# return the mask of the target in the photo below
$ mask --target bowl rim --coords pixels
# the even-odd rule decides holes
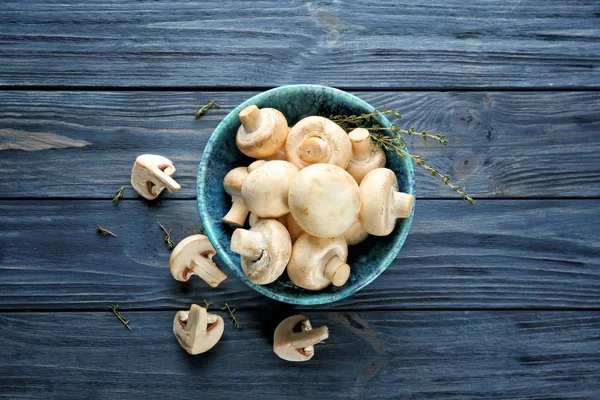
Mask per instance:
[[[405,162],[408,167],[407,175],[411,194],[415,195],[415,204],[404,228],[394,241],[393,246],[385,257],[382,257],[373,270],[366,278],[352,286],[346,287],[342,286],[335,293],[317,292],[310,296],[311,292],[307,292],[307,296],[300,296],[296,297],[285,294],[276,293],[270,290],[268,285],[257,285],[248,280],[239,266],[231,258],[227,251],[217,239],[216,228],[212,221],[206,208],[206,202],[202,201],[202,195],[205,191],[206,182],[204,178],[209,158],[214,150],[215,143],[217,136],[213,134],[235,119],[243,108],[253,104],[276,92],[292,89],[304,89],[324,91],[343,98],[345,102],[351,101],[371,112],[376,108],[365,101],[356,96],[339,89],[322,85],[308,84],[297,84],[281,86],[256,94],[238,105],[228,113],[214,130],[209,139],[202,154],[197,176],[196,195],[196,200],[203,226],[207,235],[218,255],[232,272],[247,285],[259,293],[275,300],[289,304],[302,305],[313,305],[326,304],[341,300],[353,294],[368,285],[385,271],[401,250],[411,226],[416,206],[416,193],[413,162]],[[384,115],[380,115],[381,124],[388,127],[392,125]],[[238,268],[232,268],[233,264]]]

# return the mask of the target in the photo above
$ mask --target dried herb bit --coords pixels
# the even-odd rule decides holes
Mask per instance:
[[[195,114],[195,119],[197,119],[204,115],[207,111],[213,107],[220,109],[221,107],[217,102],[216,104],[216,99],[214,99],[210,101],[205,105],[198,109],[197,107]]]
[[[401,137],[393,138],[383,134],[370,135],[374,144],[374,145],[380,147],[389,152],[395,153],[402,158],[406,158],[408,157],[416,164],[422,167],[432,176],[441,178],[442,182],[460,195],[464,200],[469,202],[471,205],[475,205],[476,201],[468,195],[463,187],[454,185],[451,183],[450,176],[442,173],[434,167],[430,165],[429,166],[422,156],[414,155],[405,150],[406,144]]]
[[[450,176],[442,173],[432,166],[427,164],[423,157],[411,154],[406,150],[407,144],[402,135],[415,136],[419,136],[425,141],[431,139],[443,145],[447,145],[449,143],[445,135],[437,135],[431,134],[425,131],[418,132],[413,128],[405,130],[394,124],[389,127],[383,127],[375,122],[375,118],[382,115],[387,116],[392,116],[398,119],[402,118],[400,114],[397,110],[389,109],[384,105],[381,110],[376,109],[371,113],[350,116],[336,115],[330,116],[330,119],[335,122],[347,132],[349,132],[358,127],[363,127],[369,130],[372,141],[373,150],[380,148],[396,154],[402,158],[409,158],[416,164],[423,168],[433,176],[441,178],[442,182],[460,195],[465,200],[473,205],[477,202],[467,194],[464,187],[453,185],[450,180]]]
[[[241,326],[237,320],[234,314],[236,310],[234,307],[233,311],[226,302],[225,305],[219,310],[224,311],[228,311],[234,325],[238,330],[241,330]]]
[[[122,197],[124,192],[125,186],[122,186],[116,191],[112,201],[115,204],[117,204]]]
[[[120,305],[109,305],[109,307],[117,318],[118,318],[129,331],[132,331],[132,329],[129,325],[130,320],[125,320],[118,310],[119,306]]]
[[[104,228],[99,225],[96,225],[96,229],[99,234],[107,234],[112,236],[116,238],[118,236],[112,232],[111,231]]]
[[[164,240],[167,245],[168,249],[171,250],[175,247],[175,243],[171,240],[171,229],[169,229],[167,230],[159,221],[158,224],[165,234]]]
[[[204,303],[205,303],[205,307],[204,307],[208,312],[209,307],[214,304],[213,302],[209,302],[205,299],[203,299]]]
[[[376,109],[371,113],[358,115],[344,116],[339,115],[330,117],[331,120],[335,122],[348,132],[358,127],[363,127],[363,125],[370,125],[375,123],[374,119],[381,115],[388,116],[392,116],[399,120],[403,117],[401,115],[397,110],[389,109],[384,105],[381,110]],[[449,141],[445,137],[447,135],[439,135],[431,134],[425,131],[418,132],[413,128],[406,130],[401,128],[397,125],[393,124],[389,127],[383,127],[379,125],[372,125],[365,128],[371,132],[389,132],[393,135],[398,135],[403,134],[411,136],[415,135],[420,137],[426,141],[431,139],[443,145],[448,145]]]

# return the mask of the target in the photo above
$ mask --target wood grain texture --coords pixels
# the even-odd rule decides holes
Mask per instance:
[[[255,93],[248,92],[200,93],[154,92],[0,92],[0,170],[0,198],[47,197],[110,198],[118,187],[129,184],[131,167],[137,154],[156,153],[172,158],[178,169],[176,177],[184,189],[174,194],[164,194],[165,198],[194,198],[197,168],[204,147],[212,131],[231,109]],[[600,93],[578,92],[493,93],[473,92],[425,93],[354,92],[375,106],[387,105],[401,110],[404,116],[401,122],[404,127],[447,133],[451,143],[445,148],[414,137],[409,140],[412,151],[423,156],[441,170],[449,173],[457,184],[464,185],[472,196],[481,198],[522,197],[577,197],[600,196]],[[439,198],[454,197],[454,193],[417,167],[418,197]],[[223,106],[221,110],[213,109],[197,122],[192,116],[195,106],[203,104],[210,98],[217,98]],[[125,193],[125,198],[138,198],[130,187]],[[46,138],[59,136],[62,141],[48,144]],[[39,151],[2,150],[15,147]],[[42,151],[43,145],[57,148]]]
[[[237,313],[244,330],[237,331],[228,320],[223,338],[210,352],[192,358],[180,348],[171,331],[173,311],[153,312],[123,312],[131,321],[133,332],[127,331],[111,313],[0,313],[0,398],[63,399],[91,399],[125,397],[132,399],[163,398],[207,398],[214,399],[253,398],[368,399],[395,399],[399,398],[446,399],[470,398],[487,399],[595,399],[600,393],[600,312],[416,312],[308,313],[313,326],[328,325],[331,337],[323,344],[317,344],[314,359],[304,363],[289,363],[277,358],[272,351],[272,337],[275,325],[290,313],[284,311],[262,310],[256,313],[244,312]]]
[[[379,88],[400,87],[452,88],[459,87],[535,87],[564,88],[600,86],[600,34],[597,3],[586,0],[569,1],[549,0],[541,6],[537,0],[481,1],[401,1],[312,2],[290,1],[181,1],[123,2],[119,0],[95,1],[34,1],[4,0],[0,9],[0,59],[0,86],[39,85],[147,87],[158,86],[196,87],[203,86],[268,87],[293,83],[318,83],[338,86]]]
[[[390,268],[372,284],[345,300],[317,308],[324,309],[404,309],[535,308],[597,308],[600,303],[600,241],[596,235],[600,219],[598,200],[482,201],[474,208],[457,201],[425,200],[417,202],[416,217],[404,247]],[[62,201],[1,201],[0,209],[0,310],[76,309],[91,310],[103,309],[111,302],[128,308],[147,309],[175,309],[203,299],[219,302],[225,301],[240,309],[251,309],[277,304],[250,289],[233,275],[217,289],[211,289],[198,278],[185,283],[176,282],[171,276],[168,267],[170,255],[156,221],[171,229],[175,242],[197,231],[200,223],[195,201],[166,201],[158,204],[138,201],[121,201],[116,207],[109,201]],[[97,223],[117,234],[117,238],[98,235],[94,229]],[[218,262],[227,273],[227,267]]]

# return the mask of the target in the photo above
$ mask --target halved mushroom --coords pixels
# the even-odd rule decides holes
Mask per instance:
[[[288,276],[295,285],[308,290],[321,290],[332,284],[335,286],[343,286],[347,281],[350,274],[350,267],[346,262],[348,254],[348,248],[345,239],[341,236],[333,238],[318,238],[305,233],[299,237],[293,246],[292,251],[292,255],[287,267]]]
[[[359,185],[366,174],[375,169],[385,167],[386,162],[386,158],[384,150],[380,148],[373,151],[369,131],[363,128],[357,128],[350,132],[348,135],[352,145],[352,157],[348,166],[346,169],[354,178]]]
[[[172,178],[176,170],[172,162],[163,156],[150,154],[145,154],[137,157],[132,169],[131,182],[132,186],[140,195],[149,200],[155,200],[166,187],[169,192],[181,190],[181,186]]]
[[[300,120],[290,131],[285,145],[285,149],[287,160],[295,165],[300,169],[316,163],[324,163],[333,164],[345,169],[349,164],[352,153],[352,147],[347,134],[341,127],[332,121],[326,118],[318,116],[312,116]]]
[[[250,230],[242,229],[236,229],[233,234],[231,240],[231,250],[241,255],[241,265],[245,275],[253,283],[262,285],[274,282],[284,271],[290,258],[292,250],[292,246],[290,237],[285,227],[278,221],[271,219],[262,219],[254,224]]]
[[[216,345],[220,339],[224,331],[224,322],[221,316],[208,313],[206,309],[193,303],[189,311],[179,311],[176,315],[173,322],[173,332],[180,345],[190,354],[194,355],[206,352]]]
[[[358,218],[351,227],[345,232],[343,236],[349,246],[352,245],[356,245],[364,241],[369,235],[367,231],[363,228]]]
[[[397,179],[393,171],[383,168],[378,168],[368,173],[363,179],[360,185],[360,193],[362,205],[359,215],[359,220],[364,229],[370,234],[377,236],[387,236],[393,231],[397,218],[406,218],[411,215],[415,199],[413,195],[399,192]]]
[[[298,170],[294,165],[288,162],[276,160],[266,162],[250,172],[242,186],[242,197],[245,205],[251,212],[262,218],[276,218],[284,215],[289,212],[288,203],[288,193],[291,180],[297,174]]]
[[[278,325],[274,333],[274,340],[273,349],[276,355],[287,361],[298,362],[310,360],[314,355],[314,345],[326,340],[329,336],[328,328],[325,326],[313,329],[307,317],[303,315],[297,315],[286,318]]]
[[[301,170],[292,180],[289,189],[288,203],[291,214],[301,228],[311,235],[321,237],[334,237],[342,235],[350,228],[357,218],[360,208],[359,188],[354,178],[341,168],[330,164],[315,164]]]
[[[223,183],[224,190],[232,197],[232,206],[228,213],[223,217],[222,221],[231,225],[240,227],[244,225],[246,219],[249,212],[242,199],[241,194],[242,185],[248,175],[248,168],[244,167],[238,167],[230,171],[225,177]]]
[[[180,241],[173,251],[170,258],[170,270],[172,275],[176,280],[184,282],[189,280],[192,275],[197,275],[213,288],[217,286],[224,281],[227,277],[216,265],[211,259],[216,253],[214,248],[206,236],[198,234],[190,236]]]
[[[284,145],[288,132],[288,125],[284,115],[278,110],[271,108],[264,108],[260,109],[254,104],[243,109],[239,114],[241,125],[237,132],[236,139],[236,143],[241,152],[250,157],[257,158],[261,158],[273,155]]]

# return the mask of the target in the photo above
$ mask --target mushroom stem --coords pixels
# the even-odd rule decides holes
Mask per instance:
[[[188,314],[188,317],[186,321],[186,332],[190,327],[194,327],[198,326],[202,327],[207,325],[207,310],[193,303]]]
[[[256,105],[252,105],[243,109],[239,114],[239,118],[246,132],[253,132],[259,127],[261,119],[261,113],[259,109]]]
[[[231,249],[232,251],[252,260],[257,260],[261,257],[263,252],[267,247],[266,241],[263,235],[259,233],[244,229],[236,229],[233,234],[231,240]]]
[[[304,140],[299,144],[297,149],[299,158],[306,163],[316,163],[323,159],[329,158],[330,148],[327,142],[317,137],[311,137]]]
[[[350,273],[350,269],[349,265],[342,260],[337,256],[334,256],[325,266],[325,274],[331,281],[334,286],[340,286],[344,285],[347,281],[349,277]]]
[[[413,208],[414,200],[414,195],[408,194],[401,192],[394,192],[393,196],[394,204],[394,216],[397,218],[408,218],[411,214]]]
[[[232,206],[228,213],[223,217],[222,221],[229,224],[241,227],[243,226],[245,222],[248,215],[249,211],[245,205],[241,197],[232,197]]]
[[[348,134],[352,145],[352,151],[354,159],[360,161],[365,161],[369,159],[371,152],[371,144],[369,132],[366,128],[357,128],[352,131]]]
[[[199,256],[190,262],[189,268],[198,276],[203,280],[210,286],[214,288],[224,281],[227,277],[216,265],[216,264],[209,259],[205,258],[201,256]]]
[[[318,328],[306,331],[298,332],[293,332],[291,335],[291,347],[298,349],[303,349],[307,347],[312,346],[322,341],[327,339],[329,336],[328,326],[324,326]]]
[[[152,167],[152,171],[155,177],[163,183],[168,190],[170,192],[177,191],[181,189],[181,187],[176,181],[163,171],[157,166]]]

